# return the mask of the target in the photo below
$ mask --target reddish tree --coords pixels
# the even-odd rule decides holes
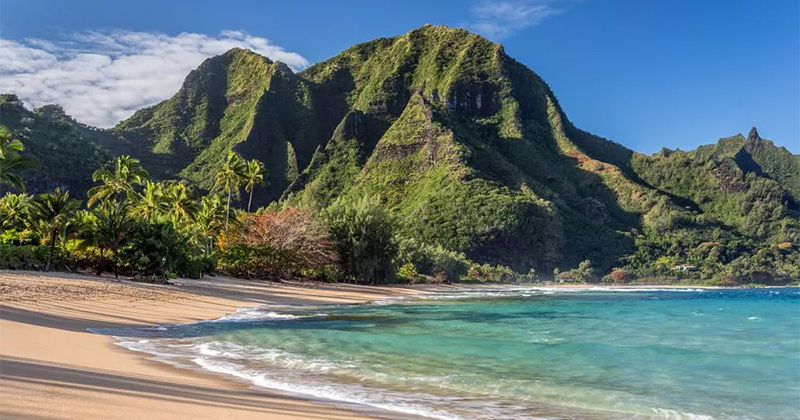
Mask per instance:
[[[610,278],[614,280],[615,283],[625,283],[629,281],[632,277],[626,270],[620,269],[615,269],[609,274]]]
[[[237,258],[247,260],[240,263],[241,269],[248,273],[281,275],[296,274],[303,270],[321,268],[338,260],[334,243],[331,239],[327,227],[310,212],[290,207],[283,210],[259,214],[248,214],[243,216],[239,225],[232,233],[228,247],[230,251],[236,250]]]

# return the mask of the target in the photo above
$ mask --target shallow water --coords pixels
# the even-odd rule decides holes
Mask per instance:
[[[307,307],[275,307],[243,310],[219,320],[182,325],[100,331],[119,337],[122,346],[156,355],[159,359],[181,366],[202,368],[248,380],[256,385],[329,400],[362,404],[399,413],[445,419],[682,419],[777,420],[800,418],[800,288],[775,289],[606,291],[599,290],[525,289],[514,291],[480,291],[433,295],[425,299],[379,302],[374,304]]]

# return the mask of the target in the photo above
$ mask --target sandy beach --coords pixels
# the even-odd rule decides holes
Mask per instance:
[[[400,296],[408,297],[431,291],[461,289],[465,286],[437,285],[398,287],[259,282],[223,277],[195,280],[177,279],[170,285],[155,285],[76,274],[11,271],[0,271],[0,419],[171,419],[356,419],[379,418],[381,413],[367,414],[277,393],[205,371],[182,369],[148,359],[148,354],[131,351],[115,345],[112,337],[92,333],[86,329],[182,323],[218,318],[242,308],[263,305],[310,305],[364,302]],[[551,287],[584,288],[595,286],[581,285],[547,285]],[[468,288],[498,287],[474,285]]]
[[[253,282],[220,277],[203,280],[177,280],[170,286],[141,284],[128,281],[62,273],[16,272],[0,271],[0,416],[3,420],[108,419],[356,419],[375,418],[332,406],[277,394],[213,374],[181,369],[147,359],[147,355],[127,350],[115,345],[111,337],[91,333],[86,329],[189,322],[220,317],[243,307],[271,304],[311,304],[364,302],[394,296],[408,296],[420,293],[419,289],[341,285],[312,285]]]

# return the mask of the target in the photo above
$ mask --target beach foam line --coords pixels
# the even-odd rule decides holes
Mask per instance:
[[[227,361],[214,359],[220,356],[232,359],[248,360],[256,355],[247,351],[239,353],[234,352],[225,352],[212,348],[211,343],[204,343],[178,346],[174,344],[159,345],[158,340],[126,340],[120,337],[121,341],[115,344],[130,350],[150,354],[157,361],[181,368],[203,370],[230,376],[246,381],[255,386],[318,402],[330,403],[352,409],[358,407],[372,408],[404,415],[442,420],[467,420],[462,417],[440,410],[415,403],[410,399],[405,400],[399,395],[388,395],[381,390],[363,387],[353,384],[332,384],[291,382],[278,380],[270,377],[269,373],[254,371]],[[280,350],[259,349],[260,356],[269,359],[285,358],[293,356]],[[324,372],[334,367],[319,364],[315,367],[313,361],[307,361],[304,367]],[[284,368],[291,369],[301,369],[300,360],[286,362]]]
[[[327,403],[373,415],[373,409],[380,410],[380,417],[403,419],[412,418],[427,418],[441,420],[468,420],[474,417],[466,417],[435,406],[446,397],[422,393],[411,394],[378,387],[371,387],[355,382],[341,382],[329,381],[324,375],[336,370],[354,368],[358,366],[332,364],[321,358],[310,358],[275,349],[262,348],[223,341],[201,342],[195,339],[167,338],[145,339],[127,339],[120,337],[116,344],[127,349],[152,355],[151,359],[180,368],[206,371],[221,374],[245,381],[254,386],[313,401]],[[511,415],[499,412],[494,414],[484,413],[480,418],[543,420],[553,420],[545,417]],[[275,369],[266,369],[262,366],[246,366],[257,360],[263,360]],[[491,412],[498,407],[486,406],[481,408]]]
[[[328,385],[316,384],[312,385],[279,381],[269,378],[267,374],[243,370],[238,366],[220,361],[200,357],[192,360],[197,365],[207,370],[218,373],[227,374],[247,381],[257,386],[269,389],[283,391],[291,394],[308,396],[332,402],[347,403],[377,408],[382,410],[423,417],[444,420],[464,420],[463,418],[443,411],[426,407],[418,404],[378,401],[376,390],[366,389],[357,390],[343,385]]]
[[[618,292],[625,293],[658,292],[672,292],[689,293],[706,292],[708,289],[696,288],[624,288],[604,287],[600,286],[575,288],[538,286],[536,287],[504,288],[494,288],[490,289],[486,288],[464,289],[455,293],[451,292],[435,292],[420,296],[423,299],[460,299],[490,297],[530,297],[540,295],[548,295],[570,293]]]

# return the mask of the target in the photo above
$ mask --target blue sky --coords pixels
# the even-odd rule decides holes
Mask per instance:
[[[59,100],[71,115],[106,127],[139,107],[170,97],[190,67],[232,45],[242,45],[287,62],[297,69],[332,56],[355,43],[400,34],[427,23],[469,28],[505,45],[507,52],[547,80],[571,120],[579,127],[649,154],[663,147],[689,149],[757,126],[762,136],[800,154],[800,2],[793,0],[684,1],[576,0],[470,1],[207,1],[98,1],[2,0],[0,14],[0,90],[16,90],[32,107]]]

